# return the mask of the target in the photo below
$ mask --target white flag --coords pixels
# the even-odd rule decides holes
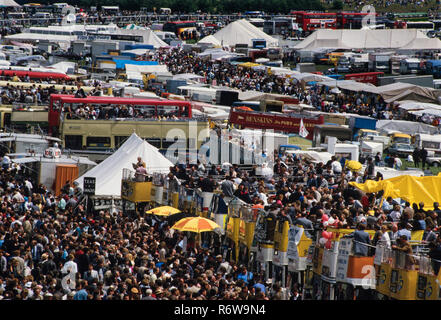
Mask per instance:
[[[301,118],[299,131],[299,135],[303,137],[304,138],[306,138],[309,134],[309,133],[303,123],[303,119]]]

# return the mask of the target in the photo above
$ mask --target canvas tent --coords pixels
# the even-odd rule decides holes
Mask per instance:
[[[199,44],[210,44],[217,47],[221,46],[221,42],[218,40],[212,35],[209,35],[201,39],[198,43]]]
[[[396,132],[400,132],[408,134],[413,135],[417,133],[433,134],[437,134],[439,133],[437,128],[433,126],[419,122],[415,122],[402,120],[378,120],[376,125],[376,129],[387,133]]]
[[[154,147],[134,133],[133,133],[118,150],[95,167],[76,180],[81,187],[83,185],[84,177],[96,177],[96,188],[95,195],[100,196],[109,196],[120,197],[121,187],[122,172],[124,168],[133,170],[132,163],[137,163],[137,157],[141,157],[146,164],[146,168],[149,173],[159,172],[162,173],[169,173],[169,167],[174,165],[166,158]]]
[[[280,41],[270,36],[255,26],[245,19],[241,19],[233,22],[229,24],[214,34],[213,37],[219,41],[222,46],[234,46],[237,44],[248,44],[251,48],[252,44],[252,39],[264,39],[267,43],[267,47],[278,46]]]
[[[18,3],[13,0],[0,0],[0,7],[21,7]]]
[[[295,46],[294,50],[311,51],[320,48],[324,48],[335,49],[339,48],[348,49],[403,49],[426,48],[432,47],[435,49],[441,46],[441,40],[429,38],[422,32],[416,29],[390,29],[364,30],[342,29],[337,30],[325,29],[318,29],[304,40]]]

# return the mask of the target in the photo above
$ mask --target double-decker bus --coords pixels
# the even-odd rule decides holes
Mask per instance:
[[[274,17],[272,20],[268,20],[264,22],[263,27],[263,31],[268,34],[271,35],[278,34],[282,34],[289,35],[298,30],[298,24],[296,23],[296,19],[292,17]]]
[[[199,148],[208,136],[208,123],[207,119],[192,120],[192,105],[189,101],[166,100],[90,96],[85,98],[76,98],[72,95],[52,94],[50,100],[48,116],[49,128],[49,133],[54,136],[58,136],[62,139],[65,148],[76,150],[92,150],[105,151],[119,147],[124,140],[134,132],[159,149],[164,150],[174,142],[167,135],[171,132],[180,139],[186,139],[187,148]],[[94,118],[81,116],[81,110],[98,110],[103,115]],[[115,109],[126,110],[115,116]],[[207,133],[201,133],[203,129],[207,129]],[[129,113],[130,106],[134,113]]]
[[[174,33],[183,40],[191,39],[196,33],[197,31],[196,26],[196,22],[194,21],[168,21],[170,22],[166,22],[163,26],[163,31],[172,32]]]
[[[363,12],[340,12],[338,13],[337,14],[337,29],[360,29],[362,28],[362,24],[363,18],[364,18],[369,15],[369,13]],[[379,14],[375,13],[375,17],[379,16],[377,15]]]
[[[296,21],[301,28],[305,32],[309,32],[313,31],[317,29],[337,29],[337,13],[312,12],[296,11]]]

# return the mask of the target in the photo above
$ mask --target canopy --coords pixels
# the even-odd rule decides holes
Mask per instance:
[[[117,69],[124,69],[127,64],[134,65],[146,66],[146,65],[150,66],[151,65],[158,65],[158,62],[156,61],[145,61],[129,60],[117,59],[113,58],[112,60],[115,62],[116,68]]]
[[[214,34],[213,37],[219,41],[222,46],[234,46],[237,44],[246,44],[250,47],[252,47],[252,39],[262,39],[266,40],[267,47],[275,46],[279,46],[279,41],[276,39],[270,36],[255,26],[245,19],[240,19],[242,20],[237,20],[229,24]]]
[[[255,67],[257,66],[261,66],[261,64],[249,62],[244,62],[246,63],[242,63],[237,66],[239,66],[247,68]]]
[[[0,0],[0,7],[21,7],[21,5],[20,5],[13,0]]]
[[[297,50],[312,51],[320,48],[339,49],[337,48],[348,49],[403,49],[407,50],[412,49],[426,49],[431,48],[435,49],[441,47],[441,40],[428,38],[424,33],[416,29],[388,29],[366,30],[344,29],[333,30],[329,29],[318,29],[293,48]]]
[[[372,193],[384,190],[383,198],[389,197],[402,199],[412,204],[423,202],[424,204],[424,208],[429,210],[433,209],[433,202],[441,202],[441,173],[437,176],[430,176],[418,177],[407,175],[400,176],[393,178],[379,181],[369,180],[362,184],[350,182],[351,185],[367,193]]]
[[[217,46],[217,47],[221,46],[221,42],[218,40],[212,35],[209,35],[201,39],[198,43],[199,44],[212,44],[213,46]]]
[[[125,65],[126,71],[128,74],[130,72],[135,73],[133,72],[149,74],[150,73],[156,74],[161,73],[168,73],[168,70],[166,65],[139,65],[127,64]]]
[[[440,133],[436,127],[419,122],[406,121],[402,120],[378,120],[376,125],[376,129],[387,133],[396,132],[396,131],[404,133],[413,135],[417,133],[436,134]]]
[[[206,218],[200,217],[188,217],[178,221],[172,228],[181,231],[186,231],[199,233],[203,232],[212,231],[220,227],[218,224],[211,220]]]
[[[96,190],[95,194],[99,196],[120,196],[121,190],[121,186],[122,172],[124,168],[132,169],[132,164],[137,162],[137,157],[141,157],[146,164],[147,172],[151,174],[155,172],[165,173],[169,173],[169,167],[174,165],[166,158],[153,146],[133,133],[117,151],[107,158],[97,166],[92,169],[76,180],[81,186],[85,177],[96,177]]]
[[[152,214],[160,216],[168,216],[182,212],[178,209],[173,207],[167,206],[160,206],[162,207],[157,207],[150,210],[146,211],[148,214]]]

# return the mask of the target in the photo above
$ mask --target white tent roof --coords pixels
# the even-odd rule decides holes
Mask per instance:
[[[96,177],[96,189],[95,194],[101,196],[120,196],[121,188],[122,171],[125,168],[133,170],[132,163],[137,163],[137,157],[141,157],[146,164],[146,168],[149,173],[159,172],[164,173],[169,173],[169,167],[174,165],[166,158],[154,147],[133,133],[118,150],[95,167],[76,180],[81,187],[83,184],[84,177]]]
[[[441,40],[428,38],[424,33],[415,29],[396,29],[360,30],[342,29],[338,30],[324,29],[319,29],[313,33],[304,40],[295,46],[294,49],[301,50],[314,50],[318,48],[322,48],[373,49],[420,49],[441,48]]]
[[[209,35],[201,39],[198,43],[199,44],[211,44],[215,46],[221,46],[221,42],[218,40],[212,35]]]
[[[241,19],[233,22],[229,24],[217,32],[213,36],[224,46],[234,46],[237,44],[248,44],[248,46],[252,46],[252,39],[265,39],[267,42],[267,47],[279,45],[279,41],[265,33],[245,19]]]
[[[166,65],[136,65],[126,64],[125,67],[126,68],[126,72],[128,72],[135,73],[133,72],[142,73],[155,73],[153,74],[162,73],[168,73],[168,70]]]
[[[21,5],[20,5],[13,0],[0,0],[0,7],[21,7]]]
[[[141,29],[117,29],[112,31],[108,31],[100,33],[101,34],[105,35],[109,34],[125,35],[142,36],[143,38],[143,44],[147,44],[152,45],[156,48],[164,47],[169,46],[157,36],[154,31],[148,28],[143,28]]]

